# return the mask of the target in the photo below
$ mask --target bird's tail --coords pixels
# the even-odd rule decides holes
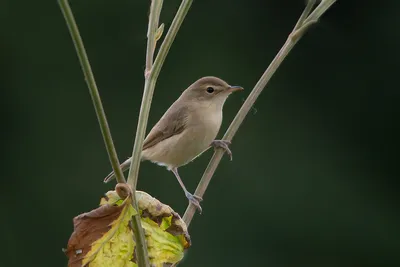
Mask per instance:
[[[122,172],[123,172],[129,169],[131,162],[132,157],[131,159],[131,157],[129,158],[124,162],[120,165],[120,166],[122,170]],[[115,174],[113,170],[112,172],[105,177],[104,182],[105,183],[107,183],[115,178]]]

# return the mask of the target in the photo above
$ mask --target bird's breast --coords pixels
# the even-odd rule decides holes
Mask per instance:
[[[178,167],[186,164],[191,161],[208,148],[217,135],[222,121],[222,112],[207,112],[210,110],[198,110],[189,115],[185,129],[180,133],[170,137],[158,143],[158,144],[143,151],[145,158],[152,161],[165,165],[169,168],[174,167]]]
[[[209,107],[205,108],[199,109],[192,113],[187,122],[187,128],[191,130],[193,135],[194,133],[196,139],[201,143],[207,144],[207,146],[214,140],[220,128],[222,121],[222,110],[219,110],[213,107]]]

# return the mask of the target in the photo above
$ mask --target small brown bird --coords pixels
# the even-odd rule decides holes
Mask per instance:
[[[189,201],[195,205],[201,213],[201,207],[199,203],[202,199],[199,197],[188,192],[178,173],[178,167],[185,165],[193,160],[210,147],[219,148],[223,148],[232,159],[232,154],[228,146],[231,142],[223,140],[214,140],[221,126],[222,118],[222,111],[225,101],[232,92],[243,90],[241,86],[231,86],[227,83],[219,78],[210,76],[199,79],[184,91],[181,95],[171,106],[152,129],[145,139],[141,156],[143,160],[149,160],[162,166],[166,166],[168,170],[172,171],[176,177],[184,192]],[[128,169],[132,160],[130,158],[120,165],[123,171]],[[114,178],[114,173],[112,172],[103,180],[107,182]]]

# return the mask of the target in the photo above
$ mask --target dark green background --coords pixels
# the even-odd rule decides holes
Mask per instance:
[[[180,266],[202,267],[207,266],[317,266],[321,267],[364,266],[399,266],[399,199],[398,174],[400,95],[399,85],[400,1],[340,1],[300,41],[263,92],[233,140],[234,162],[224,157],[204,198],[202,216],[196,215],[190,229],[193,245]],[[72,231],[72,217],[96,207],[102,194],[114,187],[101,182],[111,169],[89,95],[71,39],[56,1],[33,1],[1,0],[0,5],[0,75],[2,117],[1,246],[0,266],[66,266],[67,259],[62,252]],[[232,95],[226,104],[221,136],[248,94],[281,46],[303,9],[303,1],[287,0],[249,1],[195,0],[162,69],[153,100],[149,123],[150,128],[187,86],[201,76],[214,75],[246,88],[245,92]],[[128,157],[131,153],[142,91],[149,1],[140,0],[72,0],[71,5],[82,34],[103,101],[120,159]],[[139,189],[147,191],[182,214],[187,202],[173,174],[146,161],[140,169]],[[180,171],[190,191],[194,190],[212,154],[208,152]],[[160,20],[169,27],[180,1],[167,0],[164,4]]]

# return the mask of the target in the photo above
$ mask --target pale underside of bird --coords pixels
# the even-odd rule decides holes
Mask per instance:
[[[197,207],[201,213],[201,207],[199,203],[202,199],[196,195],[192,195],[186,188],[179,175],[178,168],[192,161],[210,147],[222,148],[232,157],[231,151],[228,146],[231,142],[224,140],[215,140],[222,122],[222,111],[225,101],[232,92],[243,90],[243,88],[238,86],[231,86],[223,80],[210,76],[201,78],[187,88],[165,113],[145,138],[141,155],[141,159],[151,161],[165,167],[174,173],[185,194],[189,201]],[[132,160],[130,158],[120,165],[123,171],[128,169]],[[112,172],[103,180],[107,182],[114,178],[114,172]]]

